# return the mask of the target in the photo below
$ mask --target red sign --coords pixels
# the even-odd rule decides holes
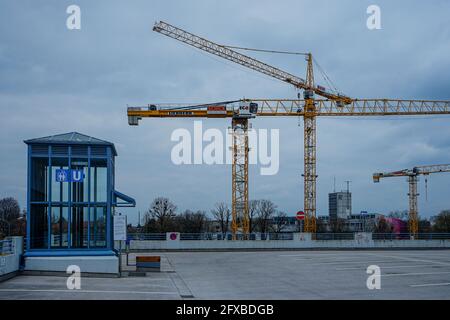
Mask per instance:
[[[297,220],[304,220],[305,216],[304,212],[303,211],[299,211],[296,216]]]
[[[216,115],[214,114],[221,115],[226,115],[227,113],[226,106],[208,106],[207,109],[207,114],[210,115]]]
[[[175,233],[171,233],[170,235],[170,239],[173,240],[177,240],[177,234]]]

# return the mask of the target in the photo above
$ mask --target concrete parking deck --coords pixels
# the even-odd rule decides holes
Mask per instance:
[[[85,300],[110,300],[121,299],[144,300],[167,299],[180,299],[180,295],[174,283],[168,274],[157,274],[146,277],[100,278],[83,277],[81,280],[81,290],[68,290],[66,284],[67,278],[59,276],[19,276],[7,281],[0,283],[0,299],[9,299],[16,300],[20,299],[67,300],[78,299]]]
[[[196,298],[205,299],[450,299],[450,251],[430,250],[420,251],[299,251],[277,252],[234,252],[212,253],[172,253],[166,254],[177,272],[184,280]],[[368,290],[366,284],[368,276],[366,270],[369,265],[378,265],[381,269],[381,290]]]
[[[0,299],[180,299],[184,298],[207,299],[421,299],[450,299],[450,250],[386,251],[370,251],[275,251],[253,252],[186,252],[158,253],[169,261],[173,269],[160,273],[152,273],[145,277],[101,278],[82,278],[81,290],[67,290],[66,285],[66,277],[36,276],[19,276],[0,284]],[[378,265],[381,269],[381,290],[367,290],[366,283],[368,276],[366,270],[369,265]]]

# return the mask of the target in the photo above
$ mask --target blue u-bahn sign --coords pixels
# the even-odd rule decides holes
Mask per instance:
[[[84,176],[83,170],[67,169],[57,169],[55,173],[55,176],[56,182],[83,182],[85,177]]]

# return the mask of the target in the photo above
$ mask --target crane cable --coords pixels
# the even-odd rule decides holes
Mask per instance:
[[[332,91],[334,91],[335,94],[338,94],[339,91],[336,86],[326,73],[322,67],[320,66],[315,58],[313,58],[313,61],[315,65],[316,65],[324,80]]]
[[[240,50],[251,51],[269,53],[283,54],[294,55],[300,55],[307,56],[308,54],[309,53],[290,51],[282,51],[274,50],[260,49],[244,47],[221,45],[223,47],[231,49],[236,49]],[[317,60],[313,58],[313,62],[318,68],[325,82],[327,83],[328,87],[332,91],[337,95],[339,91],[335,85],[325,72],[322,67],[318,64]]]
[[[263,49],[259,49],[243,47],[234,46],[220,45],[223,47],[231,49],[236,49],[241,50],[252,51],[270,53],[284,54],[295,55],[303,55],[305,56],[309,54],[301,52],[285,51],[269,50]]]

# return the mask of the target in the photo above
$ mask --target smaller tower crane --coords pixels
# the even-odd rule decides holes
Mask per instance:
[[[444,165],[439,165],[417,166],[411,169],[406,169],[398,171],[383,173],[373,173],[373,181],[376,183],[380,182],[380,178],[395,177],[408,177],[409,187],[409,231],[412,237],[416,238],[418,234],[418,203],[417,199],[418,195],[417,189],[418,175],[428,175],[432,173],[446,172],[450,172],[450,164],[442,164]]]

